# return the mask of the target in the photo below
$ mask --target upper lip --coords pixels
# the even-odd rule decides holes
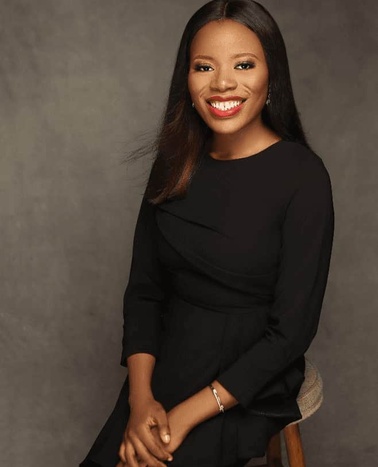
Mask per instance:
[[[226,97],[218,96],[213,96],[206,100],[209,102],[210,101],[217,101],[221,102],[232,101],[245,101],[246,99],[239,96],[224,96]]]

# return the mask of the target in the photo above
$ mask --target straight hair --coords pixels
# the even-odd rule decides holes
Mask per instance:
[[[269,12],[258,2],[251,0],[214,0],[207,3],[192,16],[185,27],[178,50],[167,101],[161,125],[156,138],[146,151],[153,150],[154,158],[144,195],[150,203],[157,204],[172,198],[185,197],[188,186],[202,155],[208,150],[212,131],[192,107],[188,84],[188,77],[190,62],[190,48],[194,37],[201,28],[210,22],[228,19],[241,23],[255,33],[261,42],[268,68],[270,91],[270,104],[264,106],[261,116],[263,123],[274,131],[284,140],[297,142],[311,149],[304,133],[294,98],[285,44],[279,27]],[[134,154],[144,152],[138,149]]]

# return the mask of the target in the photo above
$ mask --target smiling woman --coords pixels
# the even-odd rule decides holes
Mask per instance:
[[[229,157],[248,155],[257,143],[275,141],[279,136],[265,127],[262,121],[261,114],[267,99],[269,83],[269,74],[263,48],[256,34],[245,26],[237,22],[225,19],[226,20],[208,23],[197,33],[193,40],[190,51],[190,69],[188,77],[188,87],[194,106],[207,125],[214,133],[212,144],[214,153],[222,153]],[[237,135],[240,140],[240,146],[232,145],[232,151],[223,135]],[[255,138],[257,134],[261,135],[261,140]],[[238,114],[238,118],[231,118]]]
[[[304,378],[304,355],[316,333],[326,286],[333,242],[334,216],[331,184],[328,172],[321,158],[311,150],[304,135],[293,97],[285,46],[277,25],[269,13],[258,3],[251,0],[216,0],[208,3],[195,13],[185,28],[178,52],[162,127],[155,144],[156,153],[141,204],[135,230],[129,280],[124,295],[124,329],[121,364],[129,370],[115,406],[81,466],[114,467],[164,467],[169,460],[172,467],[234,467],[244,465],[250,458],[263,456],[270,438],[287,424],[301,418],[296,398]]]

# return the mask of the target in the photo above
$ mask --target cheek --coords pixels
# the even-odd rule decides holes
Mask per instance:
[[[263,79],[259,77],[257,77],[252,83],[254,88],[259,90],[267,86],[267,80]]]
[[[192,100],[195,94],[195,89],[194,85],[193,80],[191,77],[191,75],[188,76],[188,82],[187,80],[188,85],[188,89],[190,94],[192,98]]]
[[[261,73],[253,76],[253,77],[247,84],[247,85],[253,92],[258,93],[264,92],[267,89],[268,85],[268,75],[265,73]]]
[[[196,75],[196,76],[189,74],[188,79],[188,89],[190,94],[193,101],[199,98],[200,98],[203,93],[203,91],[206,87],[205,79],[202,77]]]

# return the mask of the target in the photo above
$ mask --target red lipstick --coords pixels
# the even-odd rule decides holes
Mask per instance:
[[[207,100],[209,110],[214,116],[224,118],[231,117],[239,113],[242,108],[242,106],[246,99],[244,99],[239,96],[229,96],[225,97],[219,96],[213,96]],[[212,105],[212,102],[229,102],[232,101],[237,101],[241,103],[229,109],[218,108]]]

